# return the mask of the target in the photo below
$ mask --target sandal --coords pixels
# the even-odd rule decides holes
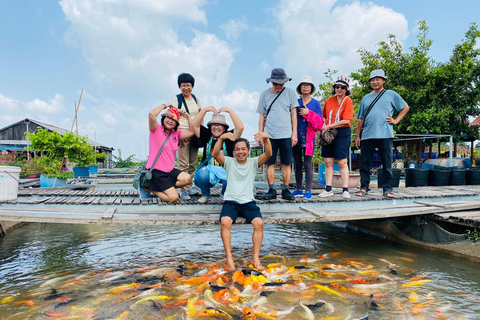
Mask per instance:
[[[387,198],[388,199],[394,199],[394,194],[390,191],[384,191],[383,193],[383,197]]]
[[[360,191],[356,192],[355,195],[358,196],[362,197],[368,194],[368,190],[364,189],[360,189]]]

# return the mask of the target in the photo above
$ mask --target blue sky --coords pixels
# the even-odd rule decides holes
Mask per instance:
[[[99,143],[122,150],[123,157],[134,153],[140,160],[148,156],[148,111],[156,106],[169,101],[179,92],[176,82],[178,73],[189,72],[197,79],[194,92],[203,105],[228,106],[237,112],[246,125],[244,137],[251,139],[257,130],[258,116],[255,111],[260,93],[269,87],[265,81],[273,67],[283,67],[293,80],[287,86],[295,89],[302,75],[311,75],[316,84],[324,81],[323,73],[328,69],[347,75],[361,67],[358,49],[362,47],[373,52],[379,41],[386,40],[388,34],[395,34],[406,48],[417,43],[417,21],[426,20],[430,30],[429,37],[434,41],[429,55],[437,62],[447,61],[455,44],[459,43],[472,22],[480,23],[480,1],[410,0],[376,0],[372,1],[332,0],[259,1],[161,0],[90,0],[39,1],[35,0],[5,0],[0,2],[0,128],[27,117],[67,129],[71,127],[74,115],[74,102],[78,100],[81,89],[85,89],[78,118],[79,133],[96,139]]]

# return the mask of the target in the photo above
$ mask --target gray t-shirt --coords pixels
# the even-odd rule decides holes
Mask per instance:
[[[253,193],[255,175],[258,169],[258,157],[247,159],[247,163],[243,164],[239,164],[236,159],[236,158],[225,156],[224,168],[225,168],[227,175],[227,186],[224,195],[224,200],[234,201],[241,204],[247,203],[255,200]]]
[[[295,92],[289,88],[285,88],[285,89],[272,106],[268,115],[266,118],[266,122],[263,130],[269,135],[270,139],[280,139],[291,138],[292,134],[292,129],[291,110],[299,106]],[[257,113],[266,115],[269,107],[278,94],[273,92],[269,88],[261,94],[257,109]]]
[[[371,110],[367,117],[363,122],[363,126],[361,136],[361,140],[376,139],[393,138],[393,125],[387,122],[386,118],[389,114],[393,116],[394,110],[401,111],[407,104],[398,93],[392,90],[386,90],[382,97],[378,100]],[[365,95],[361,102],[357,117],[359,119],[364,119],[365,112],[373,101],[378,95],[380,93],[372,93]]]

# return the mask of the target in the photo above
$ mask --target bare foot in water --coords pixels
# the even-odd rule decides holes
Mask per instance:
[[[228,273],[229,272],[236,270],[235,266],[233,262],[234,261],[227,261],[225,269]]]
[[[249,262],[251,263],[251,265],[256,269],[259,271],[261,271],[265,270],[265,266],[264,268],[260,261],[254,262],[253,260]]]

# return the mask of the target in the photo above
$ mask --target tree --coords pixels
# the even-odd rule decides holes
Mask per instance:
[[[478,131],[469,127],[468,117],[478,115],[480,98],[480,49],[476,48],[476,41],[480,34],[476,24],[472,23],[462,42],[455,47],[449,61],[442,63],[436,63],[428,55],[432,40],[427,38],[428,28],[425,21],[419,21],[418,26],[420,31],[418,37],[418,45],[410,47],[410,52],[404,52],[402,46],[394,35],[390,35],[388,42],[380,42],[378,52],[369,52],[364,49],[359,50],[364,67],[356,72],[352,73],[351,77],[359,82],[360,86],[353,98],[358,102],[356,94],[363,96],[371,91],[368,81],[370,72],[375,69],[382,69],[386,72],[388,79],[384,88],[395,90],[401,95],[410,107],[409,113],[395,129],[397,133],[426,134],[452,134],[455,141],[460,141],[463,134],[472,137],[478,137]],[[411,156],[415,154],[420,155],[423,149],[423,143],[420,139],[405,145]]]

